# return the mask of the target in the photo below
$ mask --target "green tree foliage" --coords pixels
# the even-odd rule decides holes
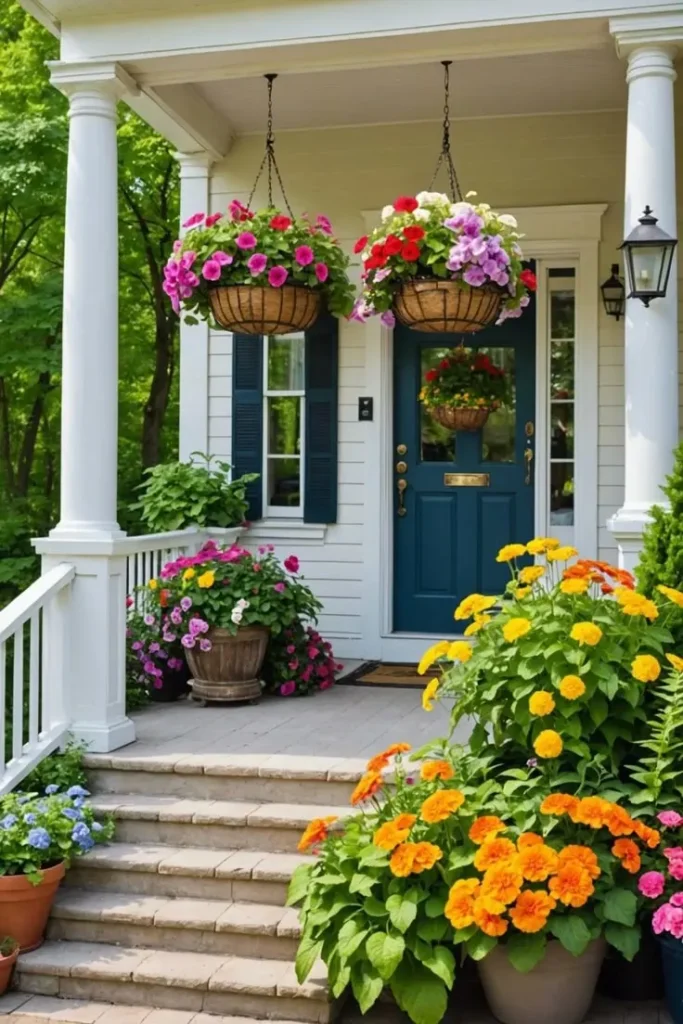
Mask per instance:
[[[683,584],[683,443],[675,451],[674,468],[665,485],[663,491],[668,503],[668,507],[656,506],[651,510],[652,521],[645,531],[643,553],[637,570],[638,588],[649,595],[660,584],[679,589]]]

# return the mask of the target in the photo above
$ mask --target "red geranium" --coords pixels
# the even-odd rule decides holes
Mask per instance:
[[[426,235],[424,229],[418,225],[413,225],[404,227],[402,232],[407,241],[418,242]]]
[[[520,273],[519,278],[522,283],[531,291],[536,291],[537,287],[537,279],[535,274],[530,269],[525,269]]]
[[[385,249],[384,245],[381,243],[375,243],[372,247],[371,252],[372,256],[382,258],[387,255]]]
[[[403,246],[401,254],[403,259],[407,262],[414,262],[419,258],[420,250],[417,244],[409,241]]]
[[[395,235],[390,234],[387,238],[384,244],[384,250],[387,256],[391,256],[396,255],[401,252],[403,245],[402,240]]]
[[[366,247],[368,240],[368,236],[366,235],[358,239],[355,244],[353,250],[354,254],[359,254]]]
[[[384,267],[387,261],[386,257],[375,256],[373,255],[366,260],[364,265],[367,272],[368,271],[378,269]]]
[[[282,215],[275,215],[270,222],[270,227],[276,230],[284,231],[292,225],[292,221],[289,217]]]
[[[439,375],[437,370],[433,369],[429,369],[425,374],[425,378],[428,382],[432,382],[437,379]]]
[[[440,364],[441,369],[449,369],[450,367],[450,361],[447,359],[443,359]]]
[[[397,199],[394,204],[394,210],[398,213],[412,213],[417,209],[419,205],[417,201],[414,197],[406,196],[402,196]]]

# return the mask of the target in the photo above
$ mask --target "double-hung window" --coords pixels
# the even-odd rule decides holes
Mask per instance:
[[[264,419],[263,484],[263,506],[266,517],[302,518],[305,468],[305,335],[301,333],[282,336],[265,336],[262,341],[264,347],[263,370]]]

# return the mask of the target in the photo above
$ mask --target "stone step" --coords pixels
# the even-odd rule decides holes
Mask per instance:
[[[162,897],[175,897],[180,891],[185,898],[207,899],[284,906],[289,881],[293,872],[300,864],[311,862],[311,858],[301,855],[225,849],[212,850],[155,844],[134,844],[115,842],[107,846],[95,847],[91,852],[75,861],[66,877],[65,886],[81,889]]]
[[[293,963],[271,960],[198,953],[145,950],[94,943],[48,941],[40,948],[19,958],[16,976],[19,992],[71,999],[95,1000],[128,1006],[168,1009],[324,1024],[331,1019],[333,1006],[328,1001],[325,968],[317,963],[304,985],[297,984]]]
[[[257,1024],[254,1018],[237,1018],[191,1011],[160,1009],[138,1006],[115,1006],[105,1003],[79,999],[62,999],[19,992],[12,992],[0,998],[0,1016],[10,1024],[44,1024],[49,1021],[61,1024]]]
[[[235,802],[177,798],[171,796],[128,794],[96,795],[92,801],[93,808],[100,814],[112,814],[116,821],[116,836],[121,842],[167,844],[208,849],[222,849],[294,853],[303,832],[309,822],[316,817],[335,816],[341,819],[354,813],[352,807],[316,805]]]
[[[93,793],[99,794],[128,793],[133,792],[143,795],[159,795],[195,799],[334,805],[347,804],[354,787],[365,770],[365,759],[284,755],[210,754],[190,755],[136,754],[123,752],[118,754],[89,754],[85,760]]]
[[[92,891],[71,888],[61,890],[54,904],[48,931],[49,938],[69,941],[94,942],[138,948],[152,948],[291,961],[295,959],[300,931],[297,910],[281,907],[216,900],[187,899]]]

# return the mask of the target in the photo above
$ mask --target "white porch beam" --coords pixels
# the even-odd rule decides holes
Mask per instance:
[[[234,132],[229,122],[210,105],[191,84],[176,84],[155,88],[144,86],[138,95],[129,97],[127,102],[142,118],[164,137],[181,153],[206,152],[218,159],[227,155],[233,142]]]

